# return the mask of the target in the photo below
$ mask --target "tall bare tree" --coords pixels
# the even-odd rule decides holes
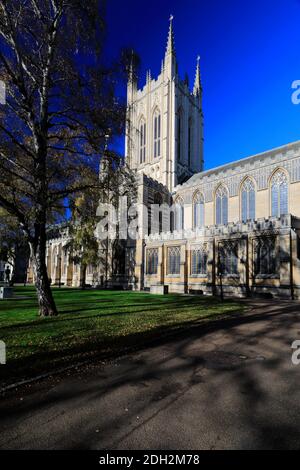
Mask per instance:
[[[0,206],[17,219],[29,243],[34,270],[40,316],[56,315],[57,311],[48,280],[45,259],[47,223],[53,221],[62,210],[66,198],[91,186],[91,181],[98,185],[98,158],[103,148],[105,135],[109,127],[112,136],[123,132],[124,108],[116,99],[114,90],[120,68],[106,65],[104,50],[104,2],[99,0],[0,0],[0,78],[6,82],[7,98],[5,108],[1,109],[0,130]]]

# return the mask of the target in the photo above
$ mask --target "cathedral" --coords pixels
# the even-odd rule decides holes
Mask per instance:
[[[137,202],[147,208],[140,216],[139,224],[144,227],[142,236],[135,240],[127,240],[123,253],[124,259],[122,272],[114,272],[111,267],[106,282],[112,287],[125,288],[163,294],[169,292],[211,295],[247,296],[251,295],[290,298],[300,298],[300,141],[289,144],[209,170],[204,170],[202,93],[199,57],[196,63],[196,70],[192,90],[187,77],[183,80],[179,77],[171,16],[165,54],[158,77],[153,79],[148,71],[145,85],[139,90],[134,70],[130,70],[127,91],[127,127],[125,149],[125,157],[136,178]],[[64,249],[68,236],[59,231],[49,237],[47,248],[47,265],[52,284],[79,286],[81,266],[69,261],[68,252]],[[103,285],[104,274],[103,266],[89,266],[87,272],[87,283],[98,288]],[[153,207],[158,207],[157,223],[153,223]],[[29,270],[29,282],[33,276]]]

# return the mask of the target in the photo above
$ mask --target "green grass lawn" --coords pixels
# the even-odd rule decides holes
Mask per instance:
[[[208,297],[175,295],[156,296],[140,292],[107,291],[54,288],[53,290],[59,313],[58,317],[42,318],[37,317],[37,302],[34,287],[15,287],[14,295],[26,297],[0,301],[0,340],[5,341],[7,349],[7,364],[0,367],[3,383],[13,382],[17,378],[23,378],[51,370],[97,355],[115,354],[127,348],[142,346],[146,340],[158,338],[164,333],[202,319],[210,319],[220,314],[229,314],[235,312],[241,312],[243,307],[236,301],[227,301],[222,303],[216,298]]]

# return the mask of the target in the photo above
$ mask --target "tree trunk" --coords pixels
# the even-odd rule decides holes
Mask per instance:
[[[37,291],[37,295],[39,308],[39,315],[44,317],[49,316],[54,316],[58,314],[52,293],[48,276],[47,272],[46,261],[46,245],[44,241],[43,242],[43,237],[39,237],[40,239],[36,242],[30,244],[31,254],[32,261],[35,281],[35,286]]]
[[[81,268],[80,275],[81,273],[80,279],[80,283],[81,289],[83,289],[84,290],[86,286],[86,273],[87,267],[86,265],[82,265]]]

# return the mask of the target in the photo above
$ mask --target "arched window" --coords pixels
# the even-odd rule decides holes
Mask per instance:
[[[180,247],[176,246],[172,247],[168,247],[168,257],[167,270],[168,274],[174,275],[176,274],[180,274]]]
[[[261,236],[254,240],[254,271],[255,275],[271,275],[276,274],[277,267],[276,264],[276,238],[273,236]]]
[[[197,193],[194,198],[193,202],[194,216],[194,228],[202,228],[204,225],[204,198],[202,194],[201,193]]]
[[[143,118],[140,122],[140,126],[139,130],[140,134],[140,141],[139,150],[140,160],[140,164],[145,163],[146,155],[146,124]]]
[[[218,275],[238,275],[238,243],[231,241],[227,241],[219,244],[218,251]]]
[[[174,213],[175,217],[175,230],[179,231],[184,229],[184,204],[182,199],[180,198],[178,198],[175,203],[175,209]]]
[[[244,182],[241,189],[242,220],[244,223],[248,220],[254,220],[255,218],[255,211],[256,199],[255,186],[253,181],[249,178],[247,178]]]
[[[146,273],[150,275],[154,275],[157,274],[158,260],[158,249],[156,248],[149,248],[151,249],[147,249],[146,264]]]
[[[287,177],[285,172],[281,170],[277,170],[274,174],[271,180],[271,212],[272,216],[276,217],[280,217],[280,216],[288,213],[288,182]]]
[[[154,158],[160,157],[161,153],[161,116],[158,110],[154,113],[153,129],[154,131]]]
[[[219,225],[226,225],[228,222],[228,192],[226,187],[222,185],[217,189],[216,194],[216,224]]]
[[[203,245],[196,246],[192,246],[191,251],[191,274],[194,275],[205,275],[207,272],[207,261],[208,257],[207,248],[207,244],[201,244]]]

